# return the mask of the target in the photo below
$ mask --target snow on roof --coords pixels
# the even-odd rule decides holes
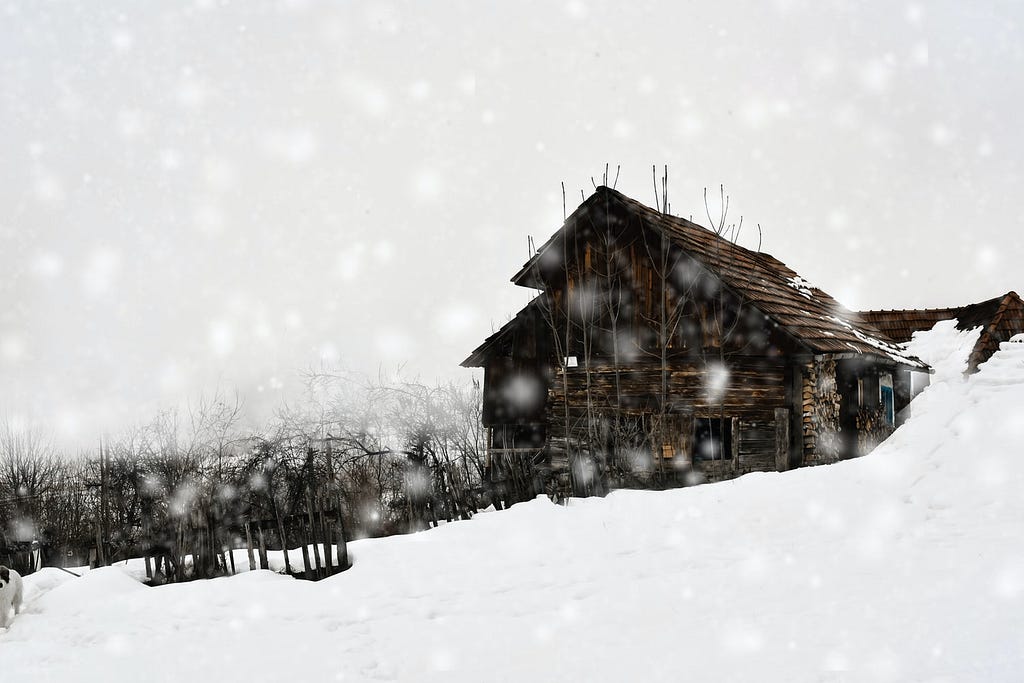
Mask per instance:
[[[924,369],[928,367],[925,362],[913,356],[903,348],[891,342],[885,341],[879,337],[870,335],[855,327],[851,323],[836,316],[829,316],[829,320],[848,329],[864,344],[871,346],[896,363],[918,367]],[[852,348],[857,348],[847,342]]]
[[[795,289],[803,296],[808,299],[811,299],[813,295],[811,289],[810,282],[798,275],[788,279],[787,284]]]

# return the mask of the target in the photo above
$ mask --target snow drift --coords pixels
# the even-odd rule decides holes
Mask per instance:
[[[540,680],[1017,681],[1024,678],[1024,464],[1024,335],[1007,344],[968,381],[953,372],[918,396],[911,420],[867,458],[782,474],[756,473],[728,482],[666,492],[623,491],[561,507],[539,500],[411,536],[355,542],[353,570],[317,584],[257,571],[223,579],[145,589],[113,567],[77,578],[48,569],[26,578],[29,608],[0,639],[0,667],[4,680],[308,680],[501,681]]]

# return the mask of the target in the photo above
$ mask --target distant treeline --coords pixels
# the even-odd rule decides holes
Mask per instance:
[[[0,432],[0,551],[37,538],[44,546],[44,564],[80,564],[97,555],[106,562],[162,552],[178,558],[201,552],[197,544],[210,551],[205,574],[215,573],[224,549],[244,547],[247,522],[282,529],[287,522],[315,513],[339,519],[348,539],[414,531],[445,520],[464,518],[497,501],[485,481],[485,433],[481,424],[481,393],[478,383],[429,385],[396,379],[374,381],[325,372],[309,374],[303,397],[280,408],[275,418],[259,430],[243,429],[241,400],[221,392],[202,398],[187,408],[162,411],[149,422],[105,439],[92,452],[69,454],[56,449],[47,434],[36,428],[3,422]]]

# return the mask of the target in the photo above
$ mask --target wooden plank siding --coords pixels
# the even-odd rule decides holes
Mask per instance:
[[[656,443],[655,435],[642,445],[652,468],[670,467],[699,473],[699,481],[718,481],[754,471],[773,471],[777,469],[776,441],[778,430],[776,415],[780,410],[791,420],[785,380],[786,368],[781,362],[769,361],[761,357],[739,357],[726,360],[729,375],[720,394],[713,394],[707,385],[707,362],[678,360],[669,365],[666,419],[672,420],[664,437],[668,444]],[[662,371],[656,363],[620,369],[617,394],[614,368],[606,366],[591,368],[588,393],[587,369],[578,367],[567,370],[569,410],[566,416],[566,396],[562,370],[557,370],[550,384],[546,409],[548,442],[552,447],[550,467],[554,470],[568,467],[565,449],[568,443],[578,450],[590,452],[601,449],[601,444],[588,444],[588,432],[597,431],[589,420],[611,420],[618,416],[637,416],[652,421],[659,417],[659,399]],[[731,430],[731,451],[721,460],[693,460],[691,449],[694,418],[723,419],[724,426]],[[665,448],[676,461],[669,464]]]
[[[675,360],[668,367],[668,401],[665,413],[691,412],[695,417],[741,417],[749,419],[769,419],[775,407],[786,407],[785,365],[760,357],[727,359],[728,378],[720,396],[712,392],[708,385],[707,363],[699,361]],[[615,370],[610,366],[592,368],[589,373],[589,405],[594,409],[619,409],[629,412],[658,412],[662,372],[659,366],[653,364],[640,367],[633,365],[619,370],[619,389],[617,397]],[[585,410],[588,405],[587,369],[578,367],[567,369],[569,403],[576,410]],[[548,414],[564,415],[565,395],[562,372],[559,368],[549,386]]]

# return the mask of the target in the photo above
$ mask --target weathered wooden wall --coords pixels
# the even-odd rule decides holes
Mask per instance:
[[[733,356],[719,366],[719,361],[675,360],[669,363],[665,413],[687,412],[704,417],[733,416],[754,419],[771,417],[774,407],[786,407],[785,368],[782,362],[763,358]],[[563,370],[557,370],[549,388],[548,415],[564,416],[566,396],[572,413],[585,412],[589,406],[593,409],[618,408],[628,411],[660,413],[662,370],[656,360],[641,365],[634,365],[620,369],[617,377],[613,366],[595,366],[589,372],[581,367],[566,369],[564,378],[568,380],[568,393],[563,382]]]
[[[552,472],[569,468],[568,449],[595,459],[598,469],[613,470],[619,464],[637,476],[666,474],[676,476],[681,484],[728,479],[750,471],[775,471],[779,466],[777,409],[785,412],[786,449],[782,457],[784,469],[788,468],[790,406],[785,385],[786,367],[780,362],[757,357],[735,357],[714,361],[674,360],[668,368],[664,421],[661,425],[662,371],[657,362],[620,369],[617,379],[614,367],[574,368],[557,371],[549,385],[546,432]],[[731,452],[719,460],[704,460],[693,457],[692,442],[695,418],[721,418],[731,431]],[[616,434],[609,439],[609,431],[629,420],[630,428],[642,433],[632,435]],[[617,450],[628,450],[628,462],[613,462]]]

